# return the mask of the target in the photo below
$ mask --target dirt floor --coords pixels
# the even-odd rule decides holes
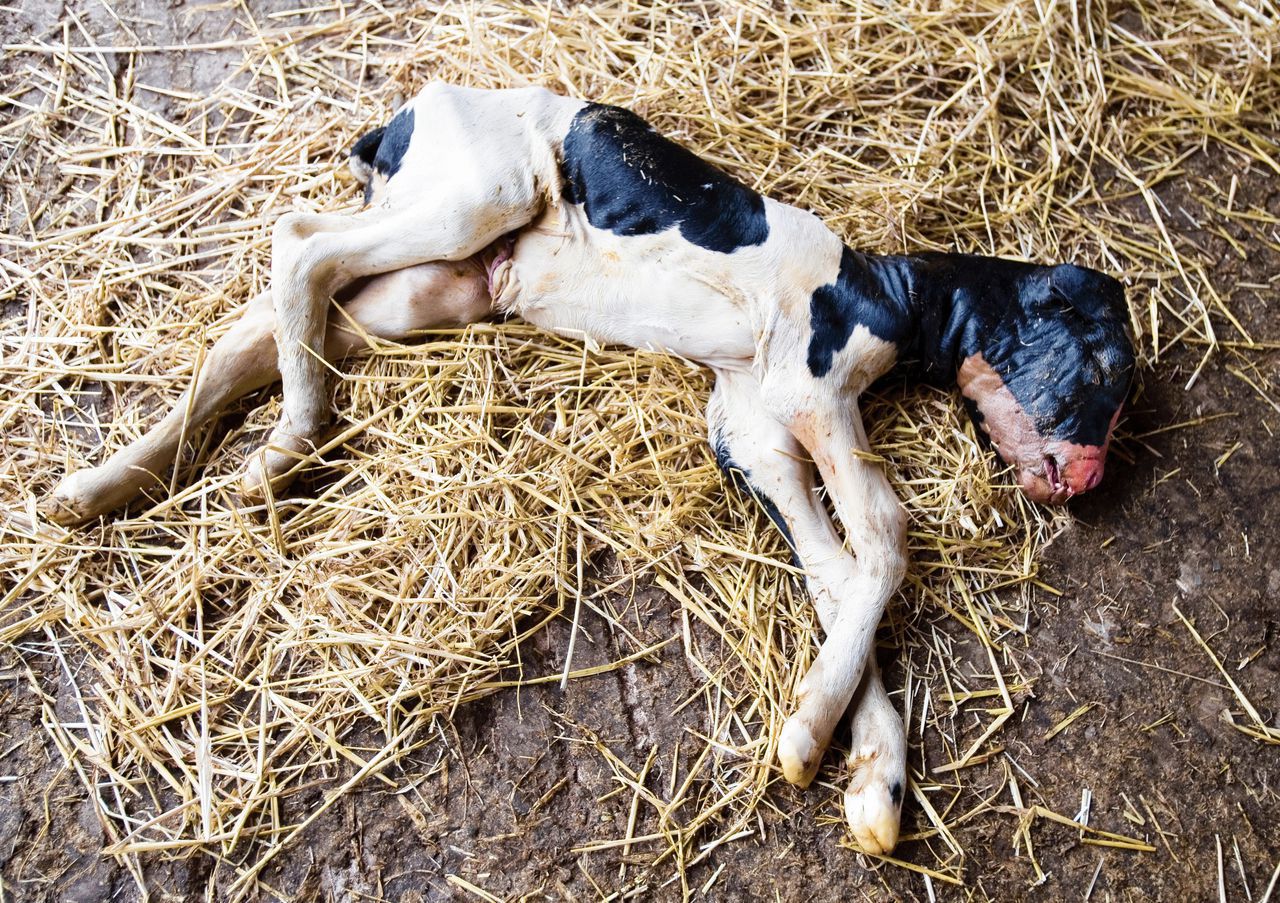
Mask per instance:
[[[1052,546],[1039,577],[1063,593],[1040,595],[1024,643],[1033,685],[1014,694],[1018,709],[999,737],[1005,754],[973,767],[962,808],[973,808],[988,787],[989,806],[956,830],[966,856],[963,887],[949,887],[904,867],[874,863],[838,844],[844,832],[833,796],[774,785],[754,836],[726,844],[671,883],[636,888],[638,899],[833,901],[854,899],[1263,900],[1280,866],[1280,746],[1262,744],[1233,727],[1243,708],[1196,633],[1270,725],[1280,727],[1280,475],[1275,465],[1280,417],[1280,320],[1276,307],[1279,235],[1262,242],[1241,230],[1244,258],[1199,225],[1213,217],[1179,179],[1155,189],[1178,232],[1219,262],[1212,271],[1247,330],[1272,350],[1252,355],[1250,371],[1224,350],[1184,389],[1200,358],[1193,349],[1177,348],[1142,376],[1102,489],[1072,504],[1075,522]],[[370,781],[344,797],[263,870],[252,898],[298,900],[593,899],[645,867],[644,845],[587,850],[597,826],[636,817],[605,757],[589,752],[600,738],[639,769],[658,739],[702,729],[695,709],[679,707],[702,683],[682,657],[670,651],[559,689],[553,684],[509,690],[465,706],[391,775],[393,787]],[[49,710],[64,722],[80,717],[64,673],[78,664],[43,655],[39,634],[3,650],[0,690],[0,900],[140,900],[142,884],[156,900],[225,899],[235,857],[145,855],[131,865],[102,852],[108,842],[94,803],[43,723]],[[235,7],[213,7],[193,20],[177,16],[181,4],[23,3],[0,22],[6,45],[57,34],[68,20],[104,45],[135,40],[168,46],[241,34]],[[1186,162],[1187,171],[1219,185],[1239,177],[1236,199],[1280,215],[1280,181],[1213,148]],[[140,55],[149,80],[198,87],[224,78],[239,61],[239,50],[191,54],[174,51]],[[1083,843],[1079,831],[1040,817],[1028,823],[1034,858],[1020,839],[1020,812],[1036,804],[1071,817],[1081,808],[1083,794],[1091,794],[1090,821],[1152,844],[1153,853]],[[654,587],[634,597],[641,641],[668,638],[680,604]],[[540,674],[558,671],[569,627],[557,621],[522,650],[526,665]],[[615,661],[634,649],[588,615],[577,664]],[[910,838],[924,824],[918,802],[908,799],[899,859],[916,862],[924,843]],[[285,802],[299,819],[355,769],[334,767],[331,782]],[[987,666],[967,635],[940,617],[937,630],[951,632],[955,654],[979,672]],[[652,761],[648,780],[657,788],[681,779],[687,762]],[[888,645],[881,651],[889,687],[903,686],[905,666]],[[912,749],[913,765],[939,760],[938,750]],[[5,320],[22,316],[20,299],[9,302]],[[1051,729],[1085,705],[1085,711],[1056,734]],[[1010,773],[1023,799],[1009,797]],[[20,55],[5,63],[13,78]]]

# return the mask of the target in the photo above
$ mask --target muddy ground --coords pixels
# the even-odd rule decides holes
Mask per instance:
[[[1130,437],[1117,451],[1102,489],[1072,505],[1078,522],[1053,545],[1042,576],[1066,593],[1052,604],[1042,602],[1028,636],[1028,658],[1040,667],[1034,691],[1000,738],[1018,761],[1033,761],[1040,785],[1022,791],[1058,812],[1074,813],[1088,788],[1094,818],[1152,842],[1156,852],[1139,854],[1082,844],[1075,830],[1042,822],[1033,827],[1036,858],[1048,877],[1040,888],[1027,855],[1014,849],[1015,817],[976,821],[961,839],[968,855],[965,890],[931,885],[908,870],[870,863],[835,843],[842,834],[828,795],[779,790],[762,818],[764,837],[729,844],[686,876],[692,893],[711,882],[706,898],[828,901],[897,899],[1194,900],[1260,900],[1280,861],[1280,747],[1263,746],[1231,727],[1241,707],[1177,613],[1192,621],[1270,724],[1280,724],[1280,515],[1276,407],[1229,370],[1230,358],[1221,354],[1184,390],[1198,357],[1185,348],[1144,374],[1124,428]],[[397,791],[371,783],[344,799],[309,829],[305,841],[266,868],[257,897],[301,900],[474,899],[453,874],[500,898],[590,899],[625,866],[621,851],[574,852],[594,822],[627,819],[629,796],[600,797],[616,787],[601,759],[581,748],[590,731],[642,756],[656,737],[689,727],[672,710],[701,684],[676,654],[574,683],[564,692],[552,686],[505,692],[460,710],[444,740],[419,752],[396,775]],[[56,661],[7,649],[0,678],[0,895],[6,900],[133,900],[141,897],[135,877],[102,850],[105,835],[80,783],[41,726],[42,704],[70,721],[75,715]],[[1280,341],[1274,297],[1280,256],[1240,234],[1252,251],[1245,261],[1221,248],[1220,284],[1256,339]],[[205,856],[168,861],[159,854],[142,862],[154,899],[222,898],[229,867]],[[120,24],[101,5],[27,3],[0,26],[6,42],[49,34],[73,12],[104,45],[123,39]],[[163,2],[142,2],[132,28],[157,44],[218,36],[231,26],[235,10],[213,9],[196,22],[180,22]],[[189,87],[223,78],[235,54],[148,54],[145,64]],[[638,595],[652,641],[668,636],[676,603],[655,589]],[[542,633],[525,658],[542,671],[557,670],[566,627]],[[1241,171],[1240,196],[1280,213],[1275,178]],[[583,665],[625,655],[599,626],[587,623],[597,642],[579,645]],[[1186,208],[1185,227],[1204,212],[1174,183],[1160,189],[1167,206]],[[1191,163],[1208,178],[1230,177],[1232,160],[1208,155]],[[1066,714],[1089,702],[1100,703],[1058,736],[1044,737]],[[1256,357],[1261,375],[1280,385],[1280,359],[1275,351]],[[901,687],[902,671],[890,654],[885,660],[890,687]],[[679,885],[641,893],[645,899],[676,899]],[[1229,415],[1176,430],[1167,427],[1219,414]],[[922,818],[909,801],[905,831]],[[993,791],[1005,781],[994,763],[989,775]],[[1240,282],[1271,286],[1270,291],[1234,288]],[[897,852],[912,862],[910,839]]]

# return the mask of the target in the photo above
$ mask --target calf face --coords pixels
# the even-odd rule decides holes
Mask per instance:
[[[1052,267],[1025,267],[1008,279],[1007,305],[1002,311],[986,304],[963,343],[957,381],[977,421],[1005,462],[1016,468],[1020,487],[1034,501],[1057,504],[1094,487],[1101,481],[1108,445],[1131,381],[1135,355],[1125,327],[1126,308],[1121,283],[1101,273],[1069,264]]]

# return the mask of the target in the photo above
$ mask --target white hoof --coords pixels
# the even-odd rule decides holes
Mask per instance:
[[[845,815],[855,841],[864,852],[875,854],[886,854],[892,851],[898,841],[904,786],[904,763],[874,747],[864,747],[849,758],[853,774],[845,796]]]
[[[77,526],[111,509],[103,503],[99,486],[102,481],[97,468],[86,468],[66,476],[45,500],[41,506],[44,515],[50,520],[63,526]]]
[[[817,742],[807,725],[797,716],[793,716],[787,720],[782,729],[778,745],[778,758],[783,770],[784,777],[788,782],[803,788],[808,786],[813,780],[818,770],[825,747]]]
[[[158,482],[155,476],[140,467],[123,467],[109,462],[101,466],[82,469],[66,476],[40,506],[43,515],[53,522],[66,527],[77,526],[122,506],[137,496],[141,490]]]

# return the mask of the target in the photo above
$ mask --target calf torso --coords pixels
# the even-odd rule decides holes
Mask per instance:
[[[409,204],[426,192],[450,191],[441,180],[485,179],[498,209],[536,197],[538,210],[532,221],[482,254],[496,308],[567,336],[671,352],[721,370],[755,370],[758,375],[774,367],[773,353],[804,361],[810,340],[813,298],[839,281],[844,247],[813,214],[765,198],[661,135],[628,110],[562,98],[538,89],[484,92],[441,85],[428,88],[395,117],[385,131],[393,142],[372,197],[393,208]],[[811,375],[859,390],[894,363],[893,345],[876,336],[845,334],[839,348],[828,349],[826,369]],[[830,366],[842,350],[861,361],[856,368]]]

